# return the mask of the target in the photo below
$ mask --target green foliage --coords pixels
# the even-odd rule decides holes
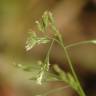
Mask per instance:
[[[37,21],[36,22],[38,29],[40,32],[45,32],[48,26],[49,21],[49,17],[47,12],[44,12],[44,15],[42,17],[41,22]]]
[[[59,75],[59,79],[67,83],[68,84],[76,91],[78,90],[78,84],[77,84],[75,79],[72,75],[72,74],[68,72],[69,73],[66,73],[62,70],[56,65],[54,65],[54,69]]]
[[[36,62],[33,64],[26,64],[28,65],[24,64],[15,64],[15,68],[16,67],[20,69],[25,71],[26,72],[31,72],[32,73],[32,77],[29,78],[29,80],[32,80],[38,84],[42,85],[40,84],[45,83],[51,81],[58,81],[58,76],[54,74],[51,72],[50,73],[46,66],[42,66],[44,65],[43,62],[39,61],[37,62]]]
[[[89,43],[92,44],[96,44],[96,40],[92,40],[79,42],[74,44],[72,44],[65,46],[62,36],[57,28],[55,24],[55,21],[53,16],[51,12],[46,12],[48,11],[44,12],[43,17],[42,15],[41,21],[36,21],[37,27],[39,31],[44,33],[45,32],[46,32],[49,25],[52,30],[54,35],[54,36],[55,37],[51,38],[47,36],[38,37],[36,33],[34,32],[30,32],[29,36],[26,42],[26,46],[25,47],[27,51],[33,48],[34,46],[42,44],[48,43],[52,42],[51,43],[49,47],[48,51],[43,62],[39,62],[39,64],[35,64],[35,66],[39,66],[38,70],[37,71],[36,75],[32,76],[30,79],[30,80],[34,80],[38,83],[36,84],[43,84],[43,82],[52,81],[63,81],[65,82],[76,91],[79,95],[80,96],[86,96],[81,86],[74,69],[67,49],[71,47],[75,47],[75,46]],[[62,70],[56,65],[53,66],[54,69],[57,74],[57,75],[50,72],[50,55],[52,47],[55,41],[56,42],[63,48],[64,55],[65,54],[68,61],[71,72],[69,73],[68,71],[67,73]],[[35,71],[36,67],[35,69],[33,66],[24,66],[20,64],[16,66],[24,70],[25,71],[32,72],[33,70],[32,71],[33,67]],[[39,95],[42,96],[46,96],[44,95]],[[49,91],[48,93],[50,93]]]
[[[28,51],[34,47],[35,46],[40,44],[44,44],[49,42],[49,39],[46,37],[38,37],[36,33],[35,32],[31,32],[30,31],[29,36],[26,42],[26,46],[25,47],[27,51]]]

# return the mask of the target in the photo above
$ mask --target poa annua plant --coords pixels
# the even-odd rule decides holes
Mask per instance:
[[[51,12],[47,12],[46,10],[43,15],[41,21],[36,21],[36,24],[39,31],[43,33],[48,31],[47,30],[47,29],[49,25],[52,31],[54,36],[53,37],[49,37],[45,35],[42,37],[37,36],[36,32],[30,32],[28,38],[26,42],[26,47],[25,45],[26,51],[28,51],[34,47],[35,46],[41,44],[50,43],[50,45],[47,54],[46,52],[45,60],[41,62],[39,62],[40,66],[40,68],[38,70],[37,75],[35,75],[35,76],[31,78],[31,80],[35,80],[37,84],[38,84],[42,85],[44,81],[51,80],[56,81],[54,80],[60,81],[58,80],[63,81],[65,82],[77,92],[79,96],[86,96],[86,95],[80,83],[73,67],[73,65],[70,58],[68,51],[69,48],[84,44],[88,43],[95,44],[96,44],[96,40],[83,41],[73,44],[72,44],[65,46],[64,41],[61,34],[55,24],[55,21],[53,16]],[[52,47],[55,41],[56,42],[63,48],[64,55],[65,54],[68,61],[68,62],[71,72],[67,72],[67,73],[62,70],[57,66],[59,65],[54,65],[53,67],[56,73],[57,71],[58,75],[54,74],[49,72],[50,66],[50,61],[49,59]],[[23,70],[29,69],[26,71],[31,71],[30,69],[31,66],[28,67],[28,66],[25,67],[21,65],[17,66],[23,68]],[[58,89],[58,91],[63,89],[67,87],[65,86],[62,88],[56,89],[52,91],[53,92],[57,91]],[[46,93],[39,96],[46,96],[51,93],[51,92]]]

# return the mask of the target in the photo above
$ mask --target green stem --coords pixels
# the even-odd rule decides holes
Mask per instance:
[[[44,65],[42,66],[40,71],[39,74],[38,78],[37,79],[37,83],[41,85],[42,84],[42,80],[45,73],[45,72],[49,70],[49,65],[50,67],[49,61],[49,57],[53,43],[54,43],[54,40],[52,40],[52,42],[49,48],[46,56],[44,61]]]
[[[85,40],[87,41],[83,41],[76,43],[67,45],[67,46],[64,47],[68,48],[75,47],[76,46],[84,44],[94,44],[94,41],[93,43],[94,40]]]
[[[66,57],[68,61],[69,66],[75,79],[78,86],[78,94],[81,96],[86,96],[81,86],[76,74],[74,68],[73,69],[73,64],[72,63],[68,52],[64,44],[62,37],[60,33],[56,27],[55,25],[54,28],[56,30],[54,30],[56,33],[60,42],[63,49]]]
[[[80,96],[85,96],[85,93],[83,91],[78,79],[74,69],[73,66],[72,62],[71,61],[67,50],[62,43],[62,46],[64,50],[65,54],[69,64],[70,68],[75,79],[79,89],[78,94],[79,92]]]
[[[51,52],[52,47],[54,42],[54,39],[53,39],[49,48],[46,56],[45,59],[44,63],[47,64],[45,63],[49,63],[49,56]]]
[[[75,79],[78,85],[78,89],[79,88],[78,92],[80,96],[85,96],[85,95],[84,91],[83,91],[79,81],[76,74],[74,69],[73,66],[72,62],[71,62],[69,54],[65,46],[64,45],[63,41],[61,37],[59,37],[59,39],[60,41],[64,51],[69,64],[70,68]]]

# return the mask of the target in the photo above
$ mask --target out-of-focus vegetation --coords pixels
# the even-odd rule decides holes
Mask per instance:
[[[62,83],[58,84],[50,84],[46,86],[38,87],[32,82],[26,80],[33,74],[24,72],[21,71],[23,70],[18,69],[18,70],[10,65],[14,63],[14,62],[18,63],[27,64],[32,64],[34,60],[43,60],[48,46],[46,45],[44,46],[34,47],[31,51],[27,52],[25,50],[25,44],[27,36],[27,32],[31,30],[38,32],[36,33],[40,35],[41,35],[35,27],[35,21],[40,18],[42,14],[45,10],[49,10],[53,12],[56,21],[56,25],[57,25],[59,30],[60,30],[63,37],[66,45],[69,44],[75,43],[81,41],[87,40],[96,39],[96,9],[96,1],[94,0],[1,0],[0,3],[0,71],[4,76],[2,77],[7,78],[4,80],[10,82],[9,86],[10,85],[12,84],[21,92],[17,95],[24,96],[31,96],[26,93],[34,94],[36,93],[35,89],[36,90],[42,91],[43,90],[39,90],[44,88],[43,92],[44,91],[46,91],[45,88],[49,88],[49,89],[53,88],[53,85],[56,86],[60,85]],[[87,94],[87,96],[95,96],[96,94],[94,90],[96,89],[96,45],[86,44],[85,45],[81,45],[76,47],[74,47],[69,50],[72,62],[74,63],[76,71]],[[68,67],[66,57],[64,61],[63,57],[62,59],[63,55],[61,48],[56,44],[54,44],[54,45],[50,59],[51,63],[55,63],[60,65],[64,70],[69,71]],[[71,96],[72,93],[69,88],[67,91],[65,88],[67,96]],[[52,35],[49,29],[48,33],[51,37]],[[61,92],[60,95],[58,92],[58,96],[59,96],[64,93]],[[23,95],[19,94],[22,93],[24,92],[27,94],[21,94]],[[6,86],[6,82],[5,84],[4,86]],[[55,96],[57,96],[56,93]],[[2,85],[3,86],[3,82]]]

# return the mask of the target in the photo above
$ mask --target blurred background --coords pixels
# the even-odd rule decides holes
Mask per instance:
[[[40,19],[43,13],[47,10],[51,11],[54,15],[56,22],[56,24],[62,35],[64,39],[64,41],[66,45],[86,40],[91,40],[96,39],[96,0],[0,0],[0,72],[1,76],[0,78],[4,77],[4,80],[0,79],[2,82],[0,91],[0,96],[11,96],[12,95],[7,95],[11,93],[10,89],[11,90],[14,91],[14,88],[10,88],[11,85],[13,85],[18,89],[20,89],[20,84],[22,91],[21,89],[20,94],[16,96],[36,96],[34,95],[33,95],[36,90],[39,90],[41,93],[41,89],[43,90],[42,92],[48,90],[45,88],[53,89],[51,88],[61,86],[65,85],[61,83],[59,84],[57,83],[53,84],[45,85],[41,87],[40,86],[37,88],[34,83],[30,82],[28,82],[28,76],[32,75],[31,74],[27,74],[23,72],[12,67],[12,62],[16,62],[24,64],[32,63],[35,60],[43,60],[45,55],[47,51],[47,45],[43,46],[43,45],[38,47],[38,46],[34,48],[28,52],[25,51],[25,43],[27,38],[27,34],[29,30],[37,31],[36,26],[35,21]],[[96,96],[96,49],[96,45],[88,44],[84,44],[86,45],[82,45],[75,47],[69,49],[69,53],[72,61],[74,63],[74,67],[83,87],[87,95],[88,96]],[[50,63],[53,64],[59,64],[60,67],[68,72],[69,68],[66,58],[64,60],[62,50],[57,44],[54,44],[52,52],[52,54],[50,57]],[[77,96],[74,91],[70,90],[70,88],[66,89],[64,89],[66,93],[66,96]],[[3,94],[1,90],[3,85],[4,86],[4,90],[8,90],[8,94],[2,95],[1,94],[2,93]],[[55,93],[54,96],[64,96],[65,93],[59,92],[60,93]],[[29,93],[32,95],[25,95],[25,93],[24,92]],[[26,87],[21,87],[24,85]],[[32,83],[32,87],[30,84]]]

